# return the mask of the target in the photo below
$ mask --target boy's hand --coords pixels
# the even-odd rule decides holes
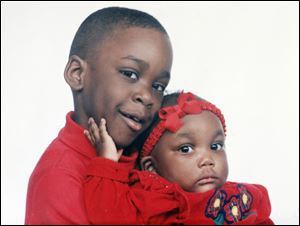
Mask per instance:
[[[105,119],[102,118],[100,122],[99,129],[93,118],[89,118],[88,123],[89,127],[88,130],[84,130],[84,133],[91,143],[95,146],[97,151],[97,155],[117,162],[121,156],[123,150],[117,150],[114,142],[110,135],[108,133],[106,129],[106,123]]]

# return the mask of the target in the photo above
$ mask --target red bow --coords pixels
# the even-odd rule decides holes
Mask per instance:
[[[177,99],[177,105],[173,106],[163,107],[159,112],[160,122],[154,127],[152,131],[146,140],[143,146],[142,151],[142,156],[148,156],[152,151],[154,147],[166,129],[174,133],[182,126],[181,118],[188,114],[198,114],[205,110],[209,111],[215,114],[220,120],[222,124],[225,135],[226,135],[226,130],[225,121],[224,117],[219,109],[214,105],[204,100],[199,99],[191,93],[184,93],[182,92]]]
[[[202,109],[200,102],[204,102],[200,100],[195,96],[191,93],[187,92],[189,93],[181,93],[177,100],[177,105],[162,108],[159,112],[159,116],[162,121],[165,121],[165,125],[164,123],[165,128],[174,133],[175,132],[181,127],[182,123],[181,118],[187,114],[197,114],[201,113]]]

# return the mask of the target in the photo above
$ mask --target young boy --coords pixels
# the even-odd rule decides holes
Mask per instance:
[[[95,150],[83,134],[84,128],[87,128],[88,118],[93,117],[98,124],[101,117],[107,120],[107,129],[120,152],[131,144],[138,135],[147,128],[160,107],[163,96],[163,92],[169,81],[172,62],[172,50],[169,38],[164,28],[155,18],[143,12],[125,8],[111,7],[99,10],[88,16],[79,28],[74,38],[71,48],[68,62],[65,69],[64,76],[66,81],[70,86],[73,94],[74,104],[74,111],[67,114],[65,127],[60,131],[57,138],[51,143],[39,161],[30,178],[28,188],[25,224],[89,224],[86,213],[83,195],[83,183],[89,163],[96,155]],[[137,153],[132,150],[124,150],[120,162],[129,168],[133,168]]]

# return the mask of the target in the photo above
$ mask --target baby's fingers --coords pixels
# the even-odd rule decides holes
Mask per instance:
[[[121,149],[117,151],[118,160],[119,160],[123,152],[123,149]]]
[[[103,117],[100,122],[100,129],[99,127],[100,132],[100,136],[101,140],[103,143],[109,141],[107,140],[111,138],[110,137],[106,129],[106,121]]]
[[[94,144],[90,134],[88,130],[84,130],[84,134],[92,144]]]
[[[91,138],[92,139],[94,144],[97,144],[101,142],[99,134],[99,130],[98,127],[93,118],[89,118],[88,122],[89,126],[89,131]]]

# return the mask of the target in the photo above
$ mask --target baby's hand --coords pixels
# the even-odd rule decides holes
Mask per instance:
[[[84,130],[84,133],[91,143],[96,147],[97,151],[97,155],[117,162],[121,156],[123,150],[117,150],[114,142],[110,135],[108,133],[106,129],[106,123],[105,119],[102,118],[100,122],[99,129],[93,118],[90,118],[88,122],[89,127],[88,130]]]

